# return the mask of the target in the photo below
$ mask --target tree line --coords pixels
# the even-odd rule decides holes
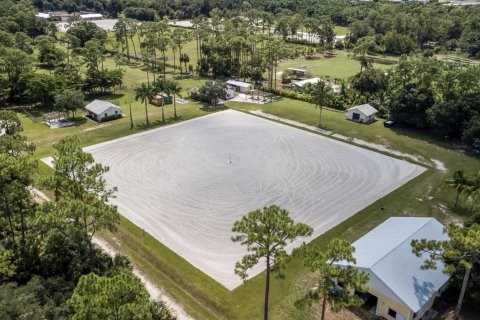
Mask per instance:
[[[387,71],[373,68],[370,61],[359,59],[362,66],[361,71],[347,81],[338,81],[338,92],[333,92],[331,85],[333,81],[324,79],[315,84],[307,84],[301,92],[284,90],[275,92],[282,95],[311,102],[320,108],[326,106],[337,109],[344,110],[348,107],[365,103],[370,103],[379,110],[379,115],[384,118],[389,118],[405,126],[430,131],[443,139],[453,139],[460,140],[471,146],[478,144],[480,140],[480,106],[478,99],[480,92],[480,65],[463,65],[444,62],[434,58],[405,57],[400,59],[397,65]]]
[[[105,68],[103,63],[105,59],[106,51],[107,33],[93,23],[87,22],[80,22],[71,27],[64,37],[59,38],[56,33],[56,28],[43,28],[41,33],[31,38],[28,30],[11,32],[8,25],[4,29],[0,29],[0,90],[0,104],[11,103],[27,104],[48,110],[54,108],[60,111],[74,112],[76,107],[81,107],[83,103],[83,94],[95,94],[111,92],[117,87],[123,84],[123,71],[119,68]],[[2,13],[7,20],[12,13],[22,8],[21,3],[7,8]],[[38,72],[34,69],[36,64],[49,72]],[[43,19],[33,17],[39,24]],[[85,67],[86,71],[82,72],[81,67]]]
[[[55,153],[53,160],[54,174],[35,179],[37,163],[32,157],[35,147],[21,135],[22,127],[17,115],[10,111],[0,111],[0,164],[0,280],[0,318],[5,319],[17,319],[27,317],[47,319],[82,319],[86,317],[98,319],[174,319],[162,302],[150,301],[148,293],[140,280],[131,273],[132,267],[127,257],[120,255],[111,257],[95,246],[91,240],[99,230],[115,231],[120,217],[116,207],[108,201],[115,196],[116,189],[107,187],[103,175],[110,169],[94,162],[92,155],[83,152],[76,137],[65,138],[54,145]],[[53,201],[35,201],[31,191],[33,183],[52,193]]]

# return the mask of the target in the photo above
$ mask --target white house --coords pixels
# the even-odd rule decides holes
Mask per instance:
[[[375,120],[375,114],[379,111],[369,104],[364,104],[357,106],[353,107],[346,110],[346,118],[353,121],[363,123],[369,123]]]
[[[52,18],[53,14],[50,12],[45,13],[41,12],[39,12],[34,16],[41,18],[46,19],[48,20]]]
[[[99,20],[103,19],[103,15],[99,13],[84,13],[79,15],[80,20],[86,21],[91,20]]]
[[[307,84],[312,84],[312,85],[317,83],[321,81],[321,79],[317,77],[313,78],[307,79],[304,80],[295,82],[294,85],[295,85],[297,89],[303,89],[303,87]]]
[[[94,100],[85,107],[88,112],[87,116],[92,119],[99,122],[105,121],[122,117],[122,111],[120,107],[116,105],[106,101],[98,100]]]
[[[417,257],[412,252],[411,241],[415,239],[442,240],[448,240],[448,236],[444,231],[444,226],[434,218],[418,217],[392,217],[387,220],[358,240],[354,243],[356,264],[344,262],[335,263],[340,266],[353,266],[363,270],[369,274],[369,280],[368,284],[369,290],[367,294],[359,294],[365,301],[364,308],[377,316],[390,320],[425,320],[430,318],[434,312],[431,309],[435,299],[445,289],[449,276],[442,272],[444,266],[442,262],[438,263],[436,270],[422,270],[421,266],[428,255]]]
[[[233,80],[228,80],[226,83],[229,89],[233,90],[237,92],[245,93],[253,89],[254,87],[252,84],[244,82]]]

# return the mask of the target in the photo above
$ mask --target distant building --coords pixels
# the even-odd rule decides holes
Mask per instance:
[[[151,99],[150,103],[154,105],[160,106],[164,105],[171,104],[173,103],[173,99],[171,95],[168,95],[164,93],[160,93],[156,95]]]
[[[43,13],[45,12],[40,12],[36,14],[36,17],[42,18],[51,21],[67,21],[70,16],[73,16],[73,14],[70,14],[64,11],[57,11],[55,12],[51,12]]]
[[[84,13],[79,15],[80,20],[86,21],[93,20],[99,20],[103,19],[103,15],[99,13]]]
[[[445,289],[449,276],[442,272],[443,266],[440,261],[437,270],[422,270],[421,266],[427,257],[417,257],[412,252],[411,241],[415,239],[442,240],[448,240],[448,236],[444,231],[444,226],[433,218],[413,217],[392,217],[365,235],[354,243],[356,264],[341,262],[334,264],[340,266],[353,266],[369,273],[368,294],[357,294],[365,300],[363,308],[377,316],[390,320],[408,320],[431,319],[433,313],[431,309],[435,299]]]
[[[87,113],[87,117],[91,118],[91,119],[99,122],[106,121],[122,117],[122,111],[120,107],[112,103],[106,101],[98,100],[94,100],[86,106]]]
[[[239,81],[233,80],[229,80],[226,82],[228,89],[238,92],[245,93],[250,91],[254,88],[253,84]]]
[[[298,78],[305,77],[307,74],[307,70],[294,68],[288,68],[286,69],[290,71]]]
[[[379,111],[369,104],[364,104],[357,106],[353,107],[346,110],[346,118],[352,121],[353,121],[366,124],[371,122],[375,120],[375,116],[377,112]]]
[[[312,78],[300,81],[295,82],[294,84],[297,89],[303,89],[304,86],[308,84],[312,84],[312,85],[317,83],[321,81],[321,79],[317,77],[313,78]]]

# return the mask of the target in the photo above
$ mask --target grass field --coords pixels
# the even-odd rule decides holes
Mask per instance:
[[[53,152],[53,144],[57,141],[66,136],[73,135],[78,135],[83,146],[89,145],[117,138],[123,136],[163,125],[161,121],[161,107],[148,104],[148,111],[150,122],[148,128],[146,125],[144,104],[134,99],[134,94],[133,90],[135,86],[143,82],[147,82],[146,73],[139,69],[132,66],[121,66],[125,71],[124,80],[127,90],[118,92],[104,96],[98,96],[94,98],[106,100],[117,104],[121,107],[125,115],[123,118],[103,123],[97,123],[83,117],[84,112],[77,113],[77,125],[72,127],[57,129],[51,129],[46,125],[40,122],[33,122],[24,114],[20,114],[25,129],[24,133],[30,141],[34,142],[37,146],[36,156],[39,158],[49,155]],[[175,121],[173,117],[173,104],[165,106],[165,115],[166,121],[165,125],[199,116],[209,113],[202,110],[202,104],[188,99],[188,92],[190,88],[198,86],[204,81],[200,79],[184,79],[179,81],[184,90],[182,96],[187,97],[188,103],[184,104],[177,103],[177,111],[178,117]],[[130,125],[128,101],[132,101],[131,103],[134,126],[133,130],[130,130]],[[111,58],[107,58],[104,64],[104,68],[116,68],[115,63]]]
[[[478,158],[451,149],[448,142],[440,141],[425,133],[400,128],[386,129],[380,121],[366,125],[346,121],[343,114],[332,110],[324,110],[323,117],[324,127],[336,133],[384,145],[396,150],[418,156],[433,165],[428,171],[360,212],[348,220],[314,240],[311,244],[324,247],[332,236],[355,240],[391,216],[433,216],[445,223],[464,218],[466,210],[461,207],[453,212],[454,192],[445,187],[444,179],[451,176],[454,170],[465,169],[469,172],[480,171],[480,162]],[[188,312],[196,319],[261,319],[262,313],[263,295],[265,276],[261,274],[231,292],[226,289],[127,220],[122,218],[117,234],[102,233],[104,238],[131,258],[134,263],[155,283],[159,284],[174,298],[182,303]],[[146,80],[146,73],[132,65],[124,67],[127,90],[104,98],[120,104],[127,116],[121,119],[100,124],[83,119],[74,127],[53,130],[40,123],[35,123],[25,116],[21,115],[26,137],[37,146],[36,158],[51,155],[53,143],[68,135],[79,135],[83,147],[149,129],[163,124],[159,122],[161,111],[159,107],[149,106],[149,114],[153,125],[145,126],[144,106],[135,100],[131,105],[135,126],[133,130],[129,130],[128,101],[133,98],[133,87]],[[293,303],[312,283],[312,276],[296,258],[287,265],[284,280],[273,278],[271,288],[271,319],[310,319],[310,313],[294,309]],[[317,125],[318,109],[308,103],[283,98],[273,103],[264,105],[235,102],[227,102],[228,107],[244,111],[261,108],[264,112],[311,125]],[[316,60],[299,59],[282,62],[278,70],[307,64],[313,75],[335,78],[347,78],[361,70],[358,61],[351,59],[346,52],[337,52],[333,57]],[[189,101],[188,105],[177,104],[180,121],[208,114],[199,103]],[[180,81],[185,90],[199,85],[204,80],[186,79]],[[172,119],[173,105],[165,107],[167,124],[176,122]],[[445,164],[447,171],[440,171],[434,168],[432,158]],[[114,68],[115,64],[112,59],[106,59],[105,67]],[[39,175],[50,171],[45,165],[40,165]],[[195,55],[195,45],[185,49],[192,53],[191,60]],[[374,64],[376,67],[385,69],[390,66]]]
[[[354,75],[360,72],[360,65],[359,61],[353,59],[350,53],[343,51],[334,51],[333,54],[325,57],[313,59],[307,59],[302,57],[292,60],[287,60],[283,61],[278,65],[277,70],[282,71],[287,68],[295,68],[306,69],[314,76],[325,77],[329,77],[333,79],[345,79]],[[393,66],[378,63],[374,63],[372,67],[386,70]],[[308,68],[304,68],[305,64]]]
[[[476,158],[450,149],[448,144],[417,132],[406,130],[384,128],[380,121],[367,126],[346,121],[342,113],[324,109],[324,124],[329,129],[342,134],[373,142],[387,145],[394,149],[420,156],[426,159],[437,159],[444,163],[449,171],[443,172],[433,168],[380,200],[312,242],[313,245],[323,246],[333,237],[341,237],[354,241],[390,216],[432,216],[447,224],[462,217],[453,213],[454,192],[445,188],[443,181],[450,176],[453,170],[464,168],[472,172],[480,169],[480,161]],[[174,253],[148,235],[144,235],[140,229],[123,219],[118,234],[105,236],[113,245],[127,253],[140,268],[146,271],[153,281],[163,285],[173,297],[186,304],[187,309],[194,318],[203,319],[221,318],[226,319],[261,319],[264,279],[264,274],[259,275],[234,291],[230,292],[180,258]],[[272,282],[271,313],[273,319],[310,319],[308,312],[296,310],[292,304],[312,282],[312,276],[302,265],[300,261],[294,259],[288,264],[283,281],[275,278]],[[229,102],[227,106],[241,110],[261,109],[266,112],[312,125],[316,124],[318,112],[311,104],[285,99],[262,106],[252,104]]]
[[[337,36],[346,35],[348,32],[348,28],[344,26],[335,26],[334,29],[335,33]]]

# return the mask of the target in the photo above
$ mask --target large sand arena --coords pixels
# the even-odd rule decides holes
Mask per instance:
[[[112,201],[123,215],[198,268],[231,290],[242,282],[234,273],[234,265],[246,251],[239,245],[230,241],[232,224],[251,210],[274,204],[289,210],[294,220],[306,223],[315,229],[313,236],[292,244],[289,249],[318,236],[423,172],[425,168],[312,133],[232,110],[227,110],[192,120],[103,143],[86,148],[98,162],[110,166],[110,172],[105,176],[110,186],[118,186],[117,198]],[[259,266],[249,274],[254,276],[263,270],[263,266]]]

